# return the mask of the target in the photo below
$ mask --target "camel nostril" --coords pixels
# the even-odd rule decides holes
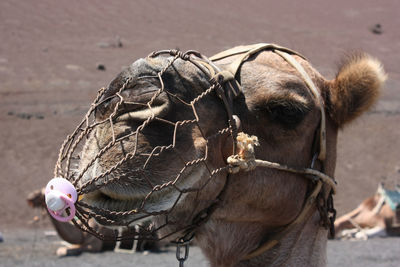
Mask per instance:
[[[95,113],[96,120],[102,121],[112,116],[118,121],[126,121],[133,120],[142,121],[147,119],[150,117],[161,117],[167,114],[170,106],[168,97],[165,92],[159,93],[158,89],[143,87],[145,88],[138,87],[127,89],[115,95],[110,95],[101,99],[100,102],[96,108]]]
[[[123,121],[135,120],[142,121],[146,120],[150,117],[162,117],[166,115],[168,111],[170,106],[168,102],[164,102],[159,104],[155,104],[150,107],[145,106],[147,107],[145,109],[141,109],[128,112],[124,113],[117,117],[116,122]]]

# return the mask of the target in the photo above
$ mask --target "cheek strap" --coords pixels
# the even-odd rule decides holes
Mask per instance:
[[[318,158],[321,162],[324,162],[326,158],[326,118],[324,101],[320,93],[310,77],[301,65],[294,57],[287,53],[283,51],[277,50],[273,51],[283,58],[299,72],[314,97],[318,103],[320,107],[321,116],[320,131],[320,142]]]

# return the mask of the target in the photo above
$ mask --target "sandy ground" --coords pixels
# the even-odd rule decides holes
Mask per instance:
[[[91,253],[85,253],[77,257],[58,258],[55,254],[56,249],[61,243],[60,239],[54,235],[50,235],[52,230],[45,231],[39,230],[35,231],[22,229],[5,233],[5,239],[8,244],[0,244],[0,267],[16,266],[31,267],[61,267],[80,266],[84,267],[93,266],[117,266],[121,267],[130,266],[151,266],[174,267],[179,265],[175,255],[175,247],[164,248],[163,252],[144,254],[140,252],[134,254],[107,252],[99,254]],[[359,267],[395,267],[399,266],[400,258],[398,251],[400,244],[400,238],[378,238],[367,242],[363,241],[328,241],[327,254],[328,267],[344,266]],[[198,247],[190,247],[188,260],[185,262],[185,266],[205,267],[209,265]]]
[[[400,167],[399,131],[400,123],[400,55],[398,51],[400,44],[400,15],[400,2],[396,0],[377,1],[373,0],[301,1],[282,0],[278,1],[194,1],[116,0],[106,4],[99,1],[53,1],[49,0],[23,1],[1,0],[0,8],[0,152],[0,232],[5,232],[23,228],[35,228],[29,222],[36,213],[26,206],[25,195],[45,185],[52,175],[60,144],[84,114],[99,88],[107,85],[122,68],[155,50],[178,47],[182,50],[195,49],[208,56],[235,45],[262,42],[272,42],[289,47],[304,54],[322,74],[333,79],[339,59],[348,51],[363,50],[380,59],[389,75],[388,81],[380,101],[374,109],[342,132],[339,137],[337,170],[336,177],[339,183],[339,191],[335,198],[336,206],[340,215],[353,208],[364,198],[374,193],[379,181],[385,181],[390,187],[400,180]],[[374,33],[372,27],[381,24],[381,34]],[[105,70],[97,70],[98,64],[104,64]],[[48,221],[42,221],[42,227],[49,227]],[[7,246],[7,240],[0,247],[0,252]],[[118,39],[122,43],[122,47],[118,47]]]

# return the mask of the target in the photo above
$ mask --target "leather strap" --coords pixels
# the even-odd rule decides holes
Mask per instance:
[[[291,54],[295,54],[305,59],[306,59],[304,56],[297,52],[288,48],[274,44],[270,43],[258,43],[258,44],[239,46],[223,51],[217,54],[210,57],[209,59],[212,61],[218,61],[224,58],[240,54],[244,54],[244,53],[248,56],[264,50],[279,50],[284,51]],[[236,70],[234,73],[236,74]]]
[[[223,66],[223,70],[214,75],[217,81],[221,81],[221,84],[225,84],[225,89],[228,84],[236,97],[239,92],[236,92],[231,88],[238,87],[240,91],[240,85],[235,78],[236,75],[241,65],[253,55],[264,50],[270,50],[278,54],[298,71],[309,89],[313,97],[318,103],[320,107],[321,119],[319,133],[319,149],[318,158],[323,164],[326,157],[326,117],[323,99],[317,88],[310,77],[301,65],[292,55],[296,55],[306,60],[308,60],[300,54],[290,49],[273,44],[263,43],[247,46],[239,46],[222,52],[210,57],[211,61],[215,62],[228,57],[236,55],[240,55],[231,63],[227,66]],[[319,179],[312,192],[307,198],[301,211],[294,221],[287,225],[286,225],[284,229],[273,236],[269,240],[262,244],[255,250],[244,257],[243,260],[247,260],[260,255],[272,248],[297,225],[308,219],[311,215],[318,195],[322,190],[323,182]]]
[[[278,54],[290,64],[298,71],[314,97],[320,106],[321,115],[320,134],[319,138],[320,144],[318,158],[321,162],[324,162],[326,157],[326,117],[323,99],[317,88],[310,77],[298,61],[292,56],[293,54],[307,60],[304,56],[295,51],[275,44],[265,43],[260,43],[258,44],[234,47],[234,48],[223,51],[209,58],[211,61],[215,62],[228,57],[236,55],[241,55],[221,71],[215,74],[216,80],[228,87],[235,97],[239,95],[241,88],[235,77],[241,65],[253,55],[261,51],[270,50]]]
[[[320,106],[321,117],[320,130],[320,144],[318,158],[320,161],[324,162],[326,157],[326,118],[324,101],[322,97],[317,88],[310,77],[306,72],[299,62],[292,56],[284,51],[277,50],[273,51],[283,58],[290,64],[299,72],[303,79],[306,84],[311,91],[314,97],[318,102]]]
[[[279,50],[284,51],[288,53],[295,54],[305,59],[305,57],[298,53],[292,50],[275,44],[263,43],[243,46],[239,46],[223,51],[209,58],[213,62],[215,62],[228,57],[236,55],[241,55],[230,64],[221,71],[215,74],[214,78],[222,84],[224,84],[233,94],[236,98],[240,94],[241,90],[240,84],[235,78],[236,75],[241,65],[253,55],[259,52],[266,50]]]

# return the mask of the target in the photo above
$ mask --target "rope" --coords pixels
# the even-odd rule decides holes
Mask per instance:
[[[304,222],[311,214],[312,208],[315,204],[316,200],[322,189],[323,184],[329,185],[334,193],[336,189],[336,183],[334,179],[323,173],[311,168],[304,168],[300,169],[291,167],[277,163],[264,160],[259,160],[255,158],[255,146],[259,146],[258,138],[255,136],[250,136],[242,132],[240,132],[237,137],[238,154],[228,157],[227,162],[229,165],[228,171],[233,174],[242,171],[251,171],[258,167],[264,167],[278,170],[306,175],[311,175],[311,178],[308,176],[304,176],[317,182],[312,192],[307,198],[298,216],[289,224],[284,227],[284,229],[270,236],[266,242],[262,244],[256,249],[245,256],[242,260],[247,260],[256,257],[273,248],[297,225]]]
[[[328,185],[332,188],[334,193],[336,192],[336,183],[333,178],[317,170],[309,168],[295,168],[285,165],[278,163],[272,162],[265,160],[260,160],[255,158],[254,153],[254,147],[259,145],[257,137],[248,135],[244,133],[239,133],[237,138],[238,142],[238,147],[240,147],[239,154],[228,157],[227,162],[230,166],[229,171],[231,173],[237,173],[242,170],[243,171],[251,171],[258,167],[263,167],[300,174],[316,176],[324,183]],[[310,179],[315,180],[315,177]]]

